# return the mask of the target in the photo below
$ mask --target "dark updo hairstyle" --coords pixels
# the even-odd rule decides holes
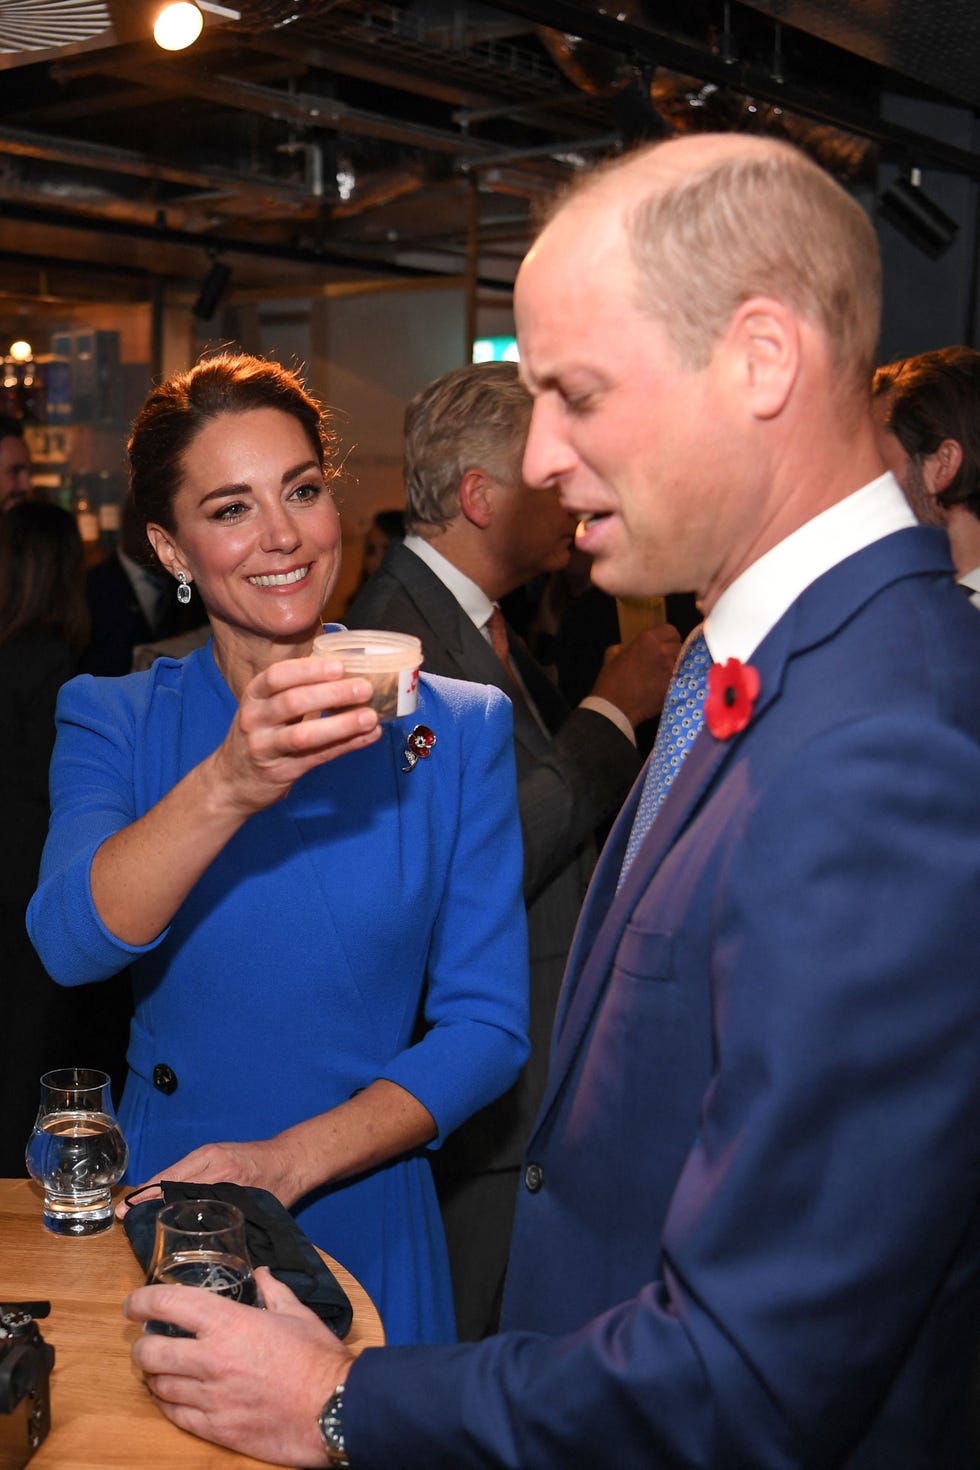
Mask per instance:
[[[187,372],[175,374],[151,391],[135,421],[127,447],[130,465],[130,491],[138,519],[144,527],[155,522],[172,534],[176,531],[172,505],[183,479],[182,459],[199,432],[218,416],[269,408],[289,414],[302,426],[323,472],[334,449],[335,437],[329,427],[325,410],[307,391],[298,375],[280,364],[245,354],[225,353],[205,358]]]
[[[85,562],[83,545],[74,516],[59,506],[31,499],[15,505],[0,516],[0,643],[5,643],[15,635],[32,627],[48,628],[57,634],[77,654],[87,645],[90,626],[85,590]]]

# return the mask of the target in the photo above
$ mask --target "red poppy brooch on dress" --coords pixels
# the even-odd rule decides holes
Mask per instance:
[[[745,729],[751,718],[755,700],[760,690],[760,679],[757,671],[752,665],[743,665],[739,659],[731,658],[724,664],[713,664],[709,669],[704,711],[706,723],[714,738],[726,740]]]
[[[415,726],[408,737],[404,754],[408,764],[402,767],[402,771],[410,771],[420,759],[425,759],[429,757],[436,742],[436,736],[430,728],[421,724]]]

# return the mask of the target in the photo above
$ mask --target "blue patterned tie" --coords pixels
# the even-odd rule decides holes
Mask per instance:
[[[654,745],[624,856],[618,886],[622,883],[684,759],[694,742],[704,722],[704,704],[708,671],[713,663],[700,625],[689,636],[682,649],[666,695]]]

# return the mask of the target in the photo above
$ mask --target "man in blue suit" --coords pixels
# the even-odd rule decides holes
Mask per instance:
[[[262,1315],[181,1289],[141,1289],[126,1307],[132,1318],[166,1317],[199,1334],[195,1342],[143,1337],[133,1350],[170,1418],[204,1436],[283,1463],[374,1470],[676,1470],[968,1470],[967,1385],[980,1322],[980,771],[980,623],[954,583],[943,533],[917,525],[877,452],[868,396],[880,305],[878,250],[866,216],[819,168],[789,146],[753,137],[700,135],[656,145],[596,173],[556,213],[522,267],[515,296],[523,375],[536,400],[523,470],[529,483],[553,483],[576,516],[597,584],[621,597],[697,588],[713,669],[706,703],[698,691],[699,640],[686,649],[664,716],[673,758],[650,766],[664,802],[644,834],[652,787],[641,777],[602,853],[569,960],[544,1098],[528,1148],[500,1334],[477,1345],[367,1352],[354,1361],[272,1281]]]

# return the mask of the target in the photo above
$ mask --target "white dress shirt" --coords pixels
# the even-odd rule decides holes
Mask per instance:
[[[980,565],[956,579],[960,585],[969,591],[971,603],[980,610]]]
[[[133,589],[151,632],[155,632],[160,622],[168,586],[164,580],[136,562],[121,550],[117,548],[117,555]]]
[[[889,471],[806,522],[747,568],[721,595],[704,624],[704,635],[713,659],[722,663],[733,657],[745,662],[800,594],[826,572],[846,558],[887,535],[917,523],[894,476]]]

